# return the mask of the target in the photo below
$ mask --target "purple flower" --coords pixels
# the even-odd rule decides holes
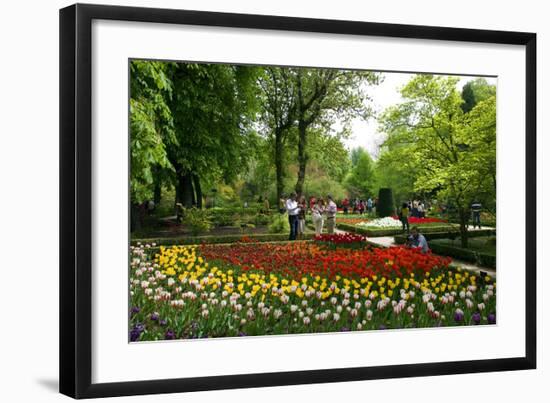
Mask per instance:
[[[464,314],[462,312],[458,311],[454,313],[454,320],[457,322],[462,322],[464,318]]]
[[[172,340],[176,338],[175,332],[172,330],[170,329],[166,331],[165,336],[165,340]]]
[[[150,319],[153,321],[157,321],[159,318],[159,317],[158,313],[155,312],[150,315]]]
[[[139,323],[137,323],[132,329],[130,332],[130,341],[137,341],[140,337],[141,333],[145,330],[145,326],[143,324]]]
[[[131,314],[134,315],[140,312],[140,308],[136,306],[133,306],[131,309]]]
[[[346,332],[350,331],[350,329],[346,327],[343,327],[339,330],[342,332]]]
[[[162,318],[159,322],[160,325],[162,326],[166,326],[167,324],[167,320],[163,319]]]
[[[481,314],[479,312],[475,312],[472,316],[472,321],[473,321],[475,325],[479,325],[481,321]]]
[[[487,318],[488,322],[488,324],[496,324],[496,315],[494,313],[490,313]]]
[[[137,341],[139,338],[141,334],[142,333],[135,328],[130,331],[130,341],[133,342]]]
[[[238,335],[240,337],[248,336],[247,335],[247,333],[243,332],[239,332]]]

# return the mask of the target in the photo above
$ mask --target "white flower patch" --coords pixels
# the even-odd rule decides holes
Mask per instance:
[[[358,225],[356,226],[369,227],[384,228],[397,227],[401,227],[402,225],[401,221],[398,220],[391,217],[383,217],[385,218],[380,218],[368,221],[361,222],[355,225]]]

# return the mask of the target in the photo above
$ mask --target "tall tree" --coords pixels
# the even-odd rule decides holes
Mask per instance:
[[[488,83],[486,79],[482,78],[477,78],[477,79],[469,81],[463,86],[462,93],[461,95],[464,102],[462,105],[462,109],[464,113],[468,113],[480,102],[492,97],[496,96],[496,87]]]
[[[167,153],[176,173],[175,183],[177,200],[187,207],[194,205],[202,206],[201,178],[214,177],[228,181],[232,180],[246,165],[250,154],[248,150],[249,144],[247,140],[253,131],[252,123],[255,113],[256,101],[253,95],[256,78],[256,69],[251,67],[210,64],[198,64],[180,63],[173,71],[174,93],[170,107],[174,118],[175,141],[167,147]]]
[[[312,127],[319,126],[324,127],[327,132],[337,120],[346,127],[356,117],[367,119],[372,115],[372,110],[367,102],[369,98],[366,93],[367,85],[378,84],[380,77],[377,73],[332,69],[325,69],[297,68],[291,70],[291,76],[295,81],[297,101],[296,115],[298,136],[297,148],[298,170],[295,190],[298,195],[303,194],[303,189],[308,159],[308,138],[311,133],[320,132],[311,130]]]
[[[138,205],[154,197],[163,182],[169,177],[169,173],[173,168],[167,157],[166,144],[174,140],[174,130],[173,121],[169,105],[173,91],[173,85],[169,77],[169,73],[172,66],[170,63],[138,61],[131,61],[130,68],[131,79],[130,84],[130,194],[132,213],[132,228],[140,228],[141,222]]]
[[[396,146],[405,151],[418,175],[415,184],[415,192],[437,192],[439,198],[451,201],[457,209],[460,223],[461,243],[464,248],[468,243],[467,226],[470,213],[470,204],[480,193],[494,167],[486,161],[488,148],[494,147],[493,137],[494,117],[492,110],[493,104],[489,99],[481,103],[465,115],[462,109],[463,100],[457,88],[458,78],[425,75],[416,75],[401,91],[404,102],[387,110],[381,120],[382,128],[389,135],[386,144],[390,148]],[[481,140],[480,131],[482,127],[486,130],[485,140]],[[486,166],[486,174],[479,174],[479,166]]]
[[[355,161],[350,172],[346,178],[345,183],[349,193],[352,198],[361,198],[363,199],[373,195],[375,182],[375,175],[373,160],[367,151],[363,147],[358,147],[353,150],[352,151]]]
[[[283,194],[285,168],[284,153],[284,149],[290,130],[295,122],[297,107],[296,95],[297,91],[295,82],[291,76],[291,72],[288,68],[267,67],[259,78],[258,82],[262,91],[262,118],[264,125],[264,129],[273,142],[273,155],[276,172],[276,187],[277,201],[281,198]]]

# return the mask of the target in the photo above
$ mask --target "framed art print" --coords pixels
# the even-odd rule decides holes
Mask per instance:
[[[76,5],[60,10],[60,392],[81,398],[528,369],[536,368],[535,244],[536,34],[528,33],[113,6]]]

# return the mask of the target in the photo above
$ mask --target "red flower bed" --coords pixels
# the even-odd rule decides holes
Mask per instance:
[[[322,234],[315,237],[314,240],[320,242],[328,242],[336,244],[344,244],[359,243],[365,241],[365,237],[361,235],[350,233],[341,233],[339,234]]]
[[[326,276],[332,278],[338,275],[346,277],[369,277],[376,275],[390,277],[399,276],[416,272],[427,272],[437,268],[446,268],[450,263],[451,259],[434,255],[430,253],[423,254],[418,250],[405,247],[362,249],[356,250],[347,248],[330,250],[311,243],[296,242],[282,245],[255,243],[245,243],[230,245],[200,245],[200,252],[209,261],[219,261],[238,266],[244,271],[259,271],[280,273],[288,277],[299,278],[306,274]]]
[[[410,224],[417,224],[438,223],[445,223],[448,221],[443,219],[432,217],[426,217],[422,218],[414,217],[411,216],[407,218]],[[394,219],[398,220],[400,218],[397,216],[393,216]]]

